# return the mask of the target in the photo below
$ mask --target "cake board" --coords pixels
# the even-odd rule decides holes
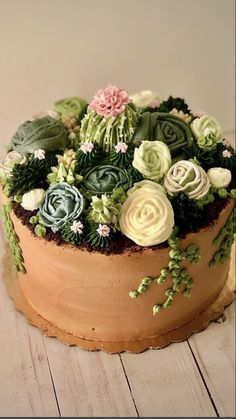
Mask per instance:
[[[199,332],[205,329],[211,321],[215,320],[221,316],[224,310],[234,299],[235,283],[234,262],[232,257],[229,274],[224,286],[220,294],[214,302],[203,312],[197,317],[190,322],[176,329],[172,330],[167,333],[158,335],[154,337],[147,338],[134,341],[116,342],[91,340],[76,336],[60,329],[53,325],[37,313],[28,302],[22,292],[19,285],[14,266],[12,263],[10,253],[6,244],[3,260],[3,277],[9,296],[13,299],[15,307],[18,311],[24,314],[29,323],[39,328],[45,336],[57,338],[61,342],[70,346],[78,346],[84,350],[93,351],[101,350],[108,353],[115,354],[123,352],[140,353],[148,349],[160,349],[172,343],[186,340],[191,334]]]

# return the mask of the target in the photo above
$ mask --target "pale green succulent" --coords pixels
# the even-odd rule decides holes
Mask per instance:
[[[121,205],[120,203],[114,203],[114,202],[111,198],[111,197],[104,194],[99,199],[96,195],[92,197],[91,208],[92,208],[89,214],[89,218],[93,220],[96,223],[108,224],[112,224],[117,225],[117,217],[120,213]]]
[[[48,184],[52,185],[63,182],[69,183],[67,184],[72,185],[77,185],[83,178],[83,177],[75,173],[75,161],[74,161],[69,165],[67,166],[62,163],[58,163],[60,164],[56,167],[51,167],[52,172],[48,174],[47,178]]]

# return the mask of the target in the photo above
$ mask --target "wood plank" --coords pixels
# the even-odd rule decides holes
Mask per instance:
[[[111,355],[101,352],[87,352],[82,350],[77,347],[69,347],[55,340],[45,337],[45,343],[47,350],[48,357],[56,391],[61,414],[62,417],[68,416],[73,417],[87,416],[96,417],[106,416],[115,417],[129,416],[136,417],[137,415],[120,360],[118,355]]]
[[[225,417],[234,417],[236,412],[235,411],[235,301],[225,311],[226,320],[221,323],[214,322],[209,325],[208,329],[199,334],[194,335],[188,340],[193,351],[200,369],[202,373],[207,386],[213,399],[220,416]]]
[[[39,330],[29,325],[21,314],[16,311],[11,300],[8,296],[0,274],[0,328],[1,330],[0,339],[0,416],[8,417],[11,416],[26,416],[30,417],[37,416],[43,417],[48,416],[53,416],[57,417],[59,415],[48,364],[43,338]],[[0,258],[2,254],[2,240],[0,240]]]
[[[189,348],[187,342],[172,344],[164,349],[148,351],[138,355],[135,355],[126,353],[121,356],[130,385],[132,394],[140,416],[173,416],[186,416],[215,417],[216,413],[207,392]]]

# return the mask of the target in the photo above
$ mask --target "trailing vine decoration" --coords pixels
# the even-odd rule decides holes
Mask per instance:
[[[231,248],[234,241],[234,235],[236,232],[236,208],[234,208],[231,213],[223,228],[222,228],[213,242],[214,245],[218,246],[218,249],[213,256],[209,264],[210,268],[211,267],[215,266],[218,262],[222,263],[230,256],[231,252]]]
[[[24,265],[24,261],[22,253],[22,251],[19,244],[19,240],[15,232],[13,223],[12,222],[10,217],[10,213],[12,209],[13,205],[12,201],[8,201],[7,205],[3,205],[2,211],[3,217],[3,224],[5,232],[12,256],[15,266],[18,272],[22,272],[25,273],[26,271]]]
[[[180,291],[181,284],[185,286],[182,292],[185,297],[190,297],[191,293],[191,289],[193,286],[193,282],[186,268],[181,268],[181,260],[187,260],[191,263],[197,263],[200,258],[200,252],[198,247],[193,244],[189,245],[186,249],[181,249],[179,246],[179,240],[174,231],[168,241],[170,248],[169,254],[170,260],[167,267],[163,268],[160,273],[158,277],[144,277],[141,282],[137,290],[132,290],[129,294],[132,299],[134,299],[148,290],[149,286],[153,283],[161,284],[165,282],[167,278],[172,277],[172,286],[165,291],[166,299],[163,303],[159,304],[155,304],[153,307],[153,315],[157,314],[163,309],[171,307],[175,294]]]

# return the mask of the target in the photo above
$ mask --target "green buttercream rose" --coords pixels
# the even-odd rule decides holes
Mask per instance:
[[[97,195],[100,196],[106,193],[111,194],[114,188],[122,187],[126,192],[132,185],[132,179],[126,170],[110,165],[99,165],[84,173],[82,173],[83,177],[83,181],[81,183],[81,187],[86,191],[87,191],[93,195]]]
[[[180,154],[184,151],[184,148],[192,143],[192,138],[193,136],[190,128],[184,121],[177,117],[173,115],[168,113],[156,112],[144,112],[141,117],[140,121],[137,126],[132,141],[134,144],[139,145],[143,141],[147,139],[151,141],[155,141],[156,140],[164,142],[169,148],[171,153],[171,156],[174,157]]]
[[[66,147],[67,139],[67,133],[62,123],[54,118],[48,116],[30,121],[27,121],[21,125],[19,127],[17,131],[12,138],[11,145],[13,149],[25,154],[32,153],[36,150],[41,149],[48,151],[52,151],[58,149],[63,149]]]
[[[168,146],[164,143],[160,141],[143,141],[139,148],[135,148],[133,164],[134,168],[138,170],[146,178],[158,182],[164,177],[171,165],[171,155]]]
[[[83,114],[88,103],[85,99],[78,97],[68,97],[70,98],[65,98],[58,101],[54,103],[54,110],[59,113],[63,115],[69,114],[78,117],[82,114]]]
[[[221,127],[217,120],[213,117],[208,115],[204,115],[199,118],[195,118],[191,125],[192,130],[200,148],[207,150],[211,150],[211,149],[215,148],[216,144],[223,139],[223,132]]]
[[[40,222],[47,227],[51,228],[53,232],[55,232],[61,229],[67,221],[78,219],[84,208],[85,201],[82,195],[78,190],[78,189],[63,182],[52,186],[47,190],[45,196],[44,203],[40,205],[39,211],[40,217]]]

